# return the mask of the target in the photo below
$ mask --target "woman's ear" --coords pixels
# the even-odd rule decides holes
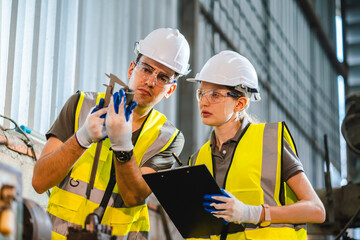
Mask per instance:
[[[235,112],[236,112],[240,111],[244,109],[245,109],[246,106],[248,102],[248,99],[245,97],[241,97],[236,100],[235,109],[234,108]]]

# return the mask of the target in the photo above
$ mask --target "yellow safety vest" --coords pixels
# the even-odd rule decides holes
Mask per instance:
[[[284,138],[296,153],[296,148],[287,127],[283,121],[278,123],[260,124],[250,124],[241,138],[238,143],[225,180],[225,189],[231,192],[233,195],[244,203],[250,205],[260,205],[265,203],[271,206],[281,206],[280,196],[281,178],[281,166],[283,143]],[[306,232],[304,224],[272,224],[267,227],[261,227],[258,225],[251,227],[247,226],[244,232],[233,233],[228,235],[226,239],[230,240],[249,239],[306,239]],[[202,146],[196,158],[191,158],[189,164],[194,165],[205,164],[213,176],[213,167],[210,140]],[[285,182],[284,184],[285,205],[298,201],[295,195]],[[211,236],[207,239],[220,239],[220,236]]]
[[[99,205],[105,192],[109,180],[112,160],[112,153],[109,149],[111,145],[108,137],[103,143],[93,189],[90,195],[90,200],[86,199],[86,191],[90,178],[92,166],[97,144],[92,144],[90,148],[86,150],[76,163],[66,178],[57,186],[53,187],[47,209],[53,224],[53,233],[52,239],[66,239],[67,231],[69,226],[79,225],[84,227],[86,216],[94,211]],[[113,228],[112,234],[118,236],[123,236],[127,239],[132,239],[131,236],[135,236],[139,239],[147,239],[149,228],[149,220],[148,211],[146,203],[133,207],[126,207],[123,202],[116,184],[101,223],[112,226]],[[149,114],[143,126],[133,150],[139,168],[149,159],[155,155],[167,149],[169,145],[173,142],[179,131],[168,121],[164,115],[153,109]],[[95,106],[104,95],[104,93],[95,93],[81,92],[76,111],[74,132],[83,124],[91,107]]]

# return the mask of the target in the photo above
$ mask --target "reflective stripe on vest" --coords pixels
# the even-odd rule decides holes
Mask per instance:
[[[92,144],[90,148],[81,156],[72,169],[70,174],[57,186],[53,188],[50,198],[47,211],[48,211],[53,223],[54,239],[64,239],[58,236],[66,236],[68,227],[74,225],[80,225],[84,228],[84,223],[87,215],[93,212],[100,204],[109,180],[112,158],[112,153],[109,149],[111,145],[108,138],[103,141],[97,172],[95,179],[94,188],[91,192],[89,201],[86,198],[86,191],[90,177],[92,166],[97,144]],[[135,236],[139,239],[147,239],[149,228],[149,219],[147,207],[145,203],[137,206],[128,208],[125,206],[116,186],[115,187],[102,220],[102,224],[112,225],[113,229],[113,235],[117,235],[121,239],[127,239],[131,236]],[[134,147],[134,155],[140,167],[148,160],[155,155],[165,150],[172,143],[179,132],[172,124],[168,122],[165,116],[153,109],[148,116],[139,135],[137,142]],[[96,105],[105,94],[101,93],[87,93],[81,92],[77,107],[75,114],[75,127],[74,132],[83,125],[91,108]]]
[[[244,203],[250,205],[260,205],[265,203],[271,206],[281,206],[280,200],[281,166],[283,143],[284,138],[296,153],[295,145],[285,124],[281,122],[280,123],[258,124],[252,124],[246,129],[238,143],[228,171],[225,180],[225,189],[229,191],[236,197]],[[253,227],[247,226],[245,232],[232,234],[228,234],[228,239],[278,239],[297,239],[306,239],[306,232],[304,225],[282,224],[273,224],[264,228],[253,225]],[[213,167],[210,143],[209,140],[206,144],[201,147],[197,155],[194,155],[190,161],[191,165],[196,165],[205,164],[213,176]],[[296,196],[284,182],[285,192],[285,204],[293,203],[297,201]],[[219,239],[219,236],[213,236],[209,239]]]

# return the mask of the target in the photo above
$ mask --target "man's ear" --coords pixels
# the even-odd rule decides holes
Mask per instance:
[[[167,92],[164,97],[166,99],[170,97],[171,95],[175,90],[177,86],[176,82],[175,84],[172,84]]]
[[[245,109],[246,106],[248,102],[248,99],[245,97],[242,97],[238,98],[235,105],[235,109],[233,109],[237,112],[242,110]]]
[[[135,62],[133,60],[130,64],[128,71],[128,79],[130,79],[133,71],[136,66]]]

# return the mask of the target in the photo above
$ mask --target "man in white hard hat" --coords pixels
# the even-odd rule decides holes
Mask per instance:
[[[152,108],[164,98],[168,98],[175,90],[178,77],[189,72],[189,60],[190,52],[189,45],[184,36],[177,29],[161,28],[152,32],[143,40],[138,43],[135,49],[137,56],[136,61],[131,62],[128,72],[129,87],[134,90],[134,100],[129,106],[124,106],[125,99],[123,90],[114,94],[110,101],[108,108],[94,107],[102,104],[104,94],[84,92],[79,92],[73,95],[66,103],[56,121],[46,135],[48,140],[39,159],[34,167],[33,186],[38,193],[42,193],[51,188],[52,190],[47,210],[52,220],[53,226],[53,239],[66,239],[69,226],[77,228],[84,225],[86,217],[96,209],[103,199],[112,175],[117,184],[109,194],[110,200],[103,215],[101,223],[112,226],[112,234],[118,236],[118,239],[148,239],[149,225],[149,219],[146,200],[151,191],[142,177],[143,173],[152,173],[173,166],[174,159],[170,153],[180,154],[184,144],[184,138],[181,132],[172,125],[163,114]],[[92,144],[106,138],[103,142],[93,189],[88,193],[90,175],[97,144]]]

